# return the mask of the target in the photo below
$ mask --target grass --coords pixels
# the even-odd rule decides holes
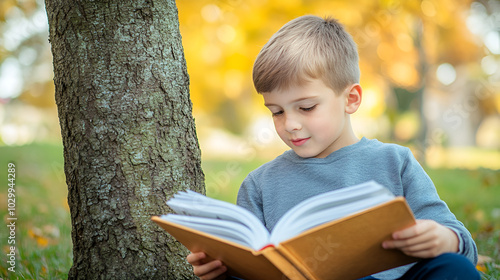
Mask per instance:
[[[63,172],[62,146],[47,144],[34,144],[20,147],[0,147],[0,214],[7,225],[8,218],[17,217],[16,224],[15,248],[17,257],[15,272],[8,271],[7,255],[10,251],[8,227],[0,226],[0,247],[3,251],[0,255],[0,279],[65,279],[72,264],[72,251],[70,217],[66,201],[67,192]],[[429,174],[436,184],[439,194],[448,204],[459,220],[463,221],[475,238],[480,254],[492,259],[477,268],[484,270],[483,279],[500,279],[500,205],[497,200],[500,195],[500,172],[484,169],[469,171],[465,170],[427,169]],[[238,187],[248,172],[254,169],[264,162],[263,160],[221,161],[204,160],[203,167],[206,178],[207,195],[235,203]],[[8,163],[14,163],[16,167],[15,193],[16,197],[15,216],[9,216],[7,201],[7,175]]]
[[[9,218],[17,218],[16,225],[15,244],[8,244],[8,238],[9,232],[6,226],[1,227],[0,234],[0,246],[2,250],[0,257],[0,278],[7,279],[66,279],[68,271],[72,264],[71,228],[69,210],[66,201],[67,192],[63,172],[63,162],[62,149],[61,145],[39,144],[20,147],[0,147],[0,181],[2,186],[0,194],[0,215],[7,224]],[[7,194],[8,180],[7,182],[8,163],[15,163],[15,212],[13,216],[8,213]],[[15,247],[17,259],[14,272],[8,270],[7,255],[10,251],[10,245]]]
[[[427,169],[426,171],[433,180],[435,184],[439,194],[459,220],[463,222],[472,235],[478,248],[479,254],[487,261],[483,264],[478,265],[478,269],[483,273],[483,279],[494,280],[500,279],[500,205],[499,201],[500,195],[500,172],[486,169],[470,170],[450,170],[443,169],[437,170]]]

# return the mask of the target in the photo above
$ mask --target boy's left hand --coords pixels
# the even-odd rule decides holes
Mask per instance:
[[[394,232],[392,236],[393,240],[384,241],[382,245],[385,249],[398,249],[407,255],[420,258],[430,258],[435,257],[447,252],[458,252],[458,245],[459,241],[457,235],[450,229],[432,220],[417,220],[417,224],[413,226],[400,231]]]

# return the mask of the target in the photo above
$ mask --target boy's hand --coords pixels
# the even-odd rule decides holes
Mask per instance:
[[[193,267],[193,273],[197,276],[202,280],[209,280],[216,279],[221,280],[227,278],[224,274],[228,267],[224,266],[220,260],[207,260],[206,254],[202,252],[198,252],[196,253],[191,253],[185,258]]]
[[[459,240],[455,233],[450,229],[432,220],[417,220],[416,225],[400,231],[394,232],[392,236],[393,240],[384,241],[382,245],[385,249],[398,249],[407,255],[420,258],[432,258],[447,252],[458,252],[458,248]]]

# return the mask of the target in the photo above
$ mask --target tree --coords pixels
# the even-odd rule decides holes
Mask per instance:
[[[166,200],[179,190],[188,188],[204,193],[203,175],[189,92],[189,82],[178,23],[177,9],[174,0],[110,1],[101,0],[82,1],[46,0],[51,47],[53,55],[55,94],[63,140],[66,181],[69,189],[68,200],[71,214],[74,263],[69,273],[69,279],[186,279],[194,277],[184,258],[187,252],[161,229],[150,221],[150,216],[167,213]]]

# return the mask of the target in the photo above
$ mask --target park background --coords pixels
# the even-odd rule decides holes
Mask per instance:
[[[305,14],[332,15],[345,25],[358,45],[360,55],[361,81],[364,91],[362,106],[353,116],[353,124],[358,135],[408,146],[433,179],[441,196],[457,216],[472,232],[484,261],[478,268],[485,272],[484,279],[500,279],[500,2],[491,0],[474,1],[466,0],[381,1],[261,0],[179,0],[178,4],[180,27],[190,80],[190,90],[206,181],[207,195],[234,202],[239,185],[248,172],[286,150],[274,131],[271,117],[252,85],[251,68],[257,53],[273,33],[289,20]],[[1,0],[0,5],[0,169],[0,216],[7,222],[7,164],[16,164],[16,216],[18,220],[16,243],[19,257],[15,274],[8,273],[6,263],[8,228],[4,226],[0,231],[0,277],[12,279],[65,279],[71,263],[70,215],[66,200],[67,192],[63,168],[62,144],[54,96],[53,73],[47,21],[43,0]]]

